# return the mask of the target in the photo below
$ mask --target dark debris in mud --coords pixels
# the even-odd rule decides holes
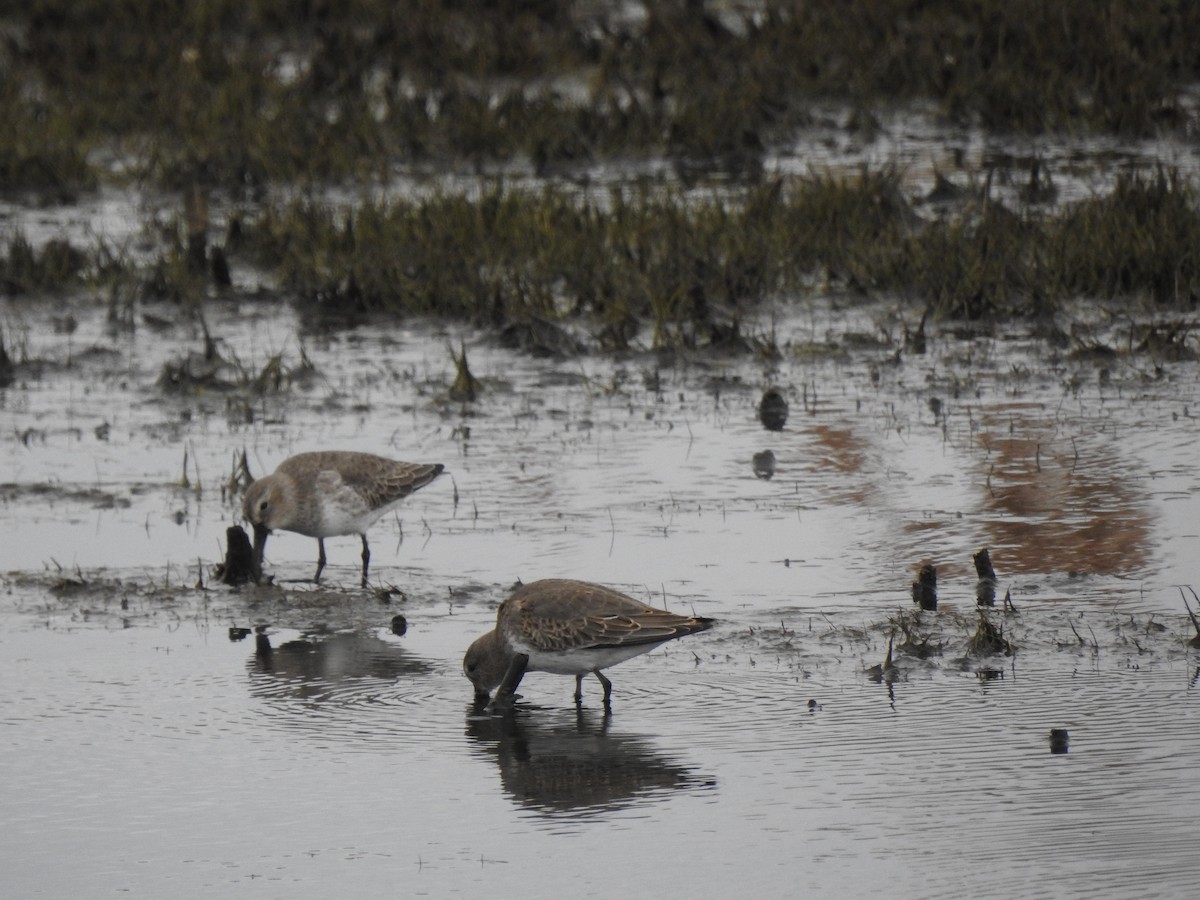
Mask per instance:
[[[293,363],[286,362],[282,353],[271,355],[258,371],[249,370],[234,357],[220,350],[220,338],[211,334],[206,323],[201,319],[203,334],[202,350],[190,352],[176,359],[164,363],[157,381],[158,388],[165,393],[185,397],[194,396],[209,392],[237,394],[253,397],[286,392],[294,385],[308,384],[318,373],[301,345],[297,361]]]
[[[1005,677],[1008,669],[1019,669],[1022,658],[1052,659],[1062,656],[1072,670],[1102,666],[1134,669],[1192,656],[1200,642],[1200,624],[1193,615],[1194,636],[1185,618],[1066,608],[1056,601],[1045,604],[1027,603],[1022,614],[982,609],[966,613],[910,609],[864,616],[847,611],[778,610],[776,623],[739,624],[736,616],[722,616],[723,634],[697,651],[697,657],[776,665],[807,679],[819,671],[853,671],[855,677],[888,684],[945,673],[972,672],[985,680]],[[387,586],[371,591],[343,591],[323,586],[248,585],[237,589],[202,587],[202,578],[192,585],[182,572],[177,583],[117,577],[100,572],[9,573],[0,582],[13,612],[48,629],[166,627],[226,628],[245,637],[255,629],[287,629],[317,635],[381,629],[404,634],[419,617],[480,593],[503,593],[493,588],[470,584],[446,597],[414,597]]]
[[[101,571],[75,571],[18,572],[0,576],[0,584],[12,611],[47,628],[68,630],[84,626],[114,629],[181,626],[246,628],[258,625],[314,631],[337,631],[378,628],[397,629],[405,616],[397,611],[402,607],[410,616],[445,608],[447,597],[421,597],[386,584],[370,591],[344,591],[324,586],[245,585],[235,588],[206,584],[211,572],[174,572],[158,578],[118,576]]]
[[[734,659],[744,652],[755,666],[768,660],[791,671],[813,672],[853,665],[860,678],[887,683],[932,676],[939,672],[974,672],[984,679],[1001,678],[1009,668],[1019,668],[1022,660],[1064,658],[1073,670],[1107,665],[1130,669],[1190,656],[1200,641],[1193,644],[1184,619],[1169,623],[1158,615],[1062,608],[1061,600],[1045,604],[1029,603],[1024,612],[979,609],[970,614],[950,610],[924,611],[912,608],[866,620],[842,610],[817,613],[807,610],[787,614],[780,623],[747,626],[726,638],[725,655]]]
[[[1190,646],[1200,648],[1200,617],[1192,609],[1183,593],[1184,588],[1180,586],[1179,590],[1188,616],[1195,630],[1195,634],[1188,643]],[[1200,598],[1190,586],[1186,589],[1192,594],[1193,598],[1200,607]]]
[[[127,628],[145,626],[175,626],[184,621],[203,622],[209,619],[213,611],[202,593],[182,584],[143,582],[103,574],[78,571],[70,574],[64,572],[28,573],[11,573],[3,578],[5,593],[12,599],[15,612],[25,615],[51,629],[70,629],[82,626],[110,628]]]

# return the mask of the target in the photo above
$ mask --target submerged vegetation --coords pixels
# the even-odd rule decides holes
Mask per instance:
[[[850,112],[849,129],[866,135],[884,104],[911,103],[946,121],[1028,134],[1068,128],[1129,136],[1192,132],[1199,123],[1191,92],[1200,75],[1200,8],[1189,4],[1085,4],[887,0],[729,3],[457,3],[404,5],[365,0],[330,5],[262,0],[205,3],[36,1],[1,18],[0,109],[13,126],[0,135],[0,192],[61,204],[101,183],[134,182],[179,193],[184,211],[173,228],[147,222],[155,248],[140,256],[56,240],[37,246],[19,232],[0,247],[0,290],[9,295],[92,290],[123,320],[134,301],[174,301],[191,313],[210,292],[231,290],[230,268],[269,273],[286,296],[328,312],[440,315],[502,328],[579,320],[601,348],[624,349],[636,338],[649,344],[773,349],[746,324],[756,305],[797,303],[816,290],[895,297],[913,304],[915,318],[1051,317],[1065,299],[1140,296],[1181,311],[1200,299],[1198,184],[1176,169],[1122,173],[1110,193],[1055,207],[1052,184],[1033,160],[1029,188],[1008,201],[992,190],[991,172],[967,172],[967,187],[938,178],[958,199],[949,205],[908,194],[903,170],[885,164],[851,173],[769,174],[763,160],[813,122],[817,102],[834,102]],[[386,183],[402,166],[486,169],[518,161],[544,176],[592,161],[665,157],[674,177],[585,189],[551,177],[532,190],[492,179],[479,191],[336,203],[317,199],[329,185]],[[211,194],[227,232],[214,243],[207,214]],[[1167,335],[1177,345],[1191,338],[1191,326]],[[276,187],[302,199],[268,199]]]

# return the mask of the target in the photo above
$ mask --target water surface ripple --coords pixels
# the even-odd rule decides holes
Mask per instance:
[[[376,896],[398,891],[429,896],[722,896],[935,897],[1189,897],[1200,875],[1194,844],[1200,799],[1194,772],[1200,661],[1177,585],[1200,585],[1200,486],[1194,460],[1200,378],[1194,362],[1165,360],[1153,379],[1135,365],[1051,354],[1026,334],[930,334],[930,353],[896,360],[894,348],[828,349],[843,335],[902,331],[894,310],[841,304],[770,323],[785,352],[773,359],[632,353],[614,358],[532,359],[477,335],[416,321],[308,335],[304,351],[320,376],[241,407],[237,392],[166,396],[154,385],[162,366],[199,345],[191,328],[112,336],[102,318],[81,310],[69,345],[36,308],[8,306],[6,326],[41,363],[0,395],[0,507],[9,518],[0,613],[0,773],[6,893],[20,897],[98,895]],[[719,619],[716,627],[615,667],[612,712],[605,715],[594,679],[577,709],[571,679],[531,672],[511,717],[480,714],[459,665],[515,581],[554,576],[600,580],[648,602]],[[229,591],[211,579],[238,506],[221,487],[243,447],[256,474],[296,451],[337,446],[447,463],[445,477],[371,530],[373,591],[357,589],[358,541],[332,538],[322,587],[286,582],[312,575],[313,539],[284,534],[271,539],[267,564],[280,586]],[[298,347],[305,326],[288,313],[214,303],[209,326],[251,371]],[[1017,611],[977,611],[972,553],[986,545]],[[454,368],[444,348],[463,339],[486,399],[467,408],[446,399]],[[924,560],[938,567],[939,611],[915,614],[909,588]],[[784,430],[765,431],[756,407],[766,385],[780,386],[792,403]],[[978,656],[967,647],[984,620],[1002,631],[1016,653]],[[1051,753],[1051,728],[1069,732],[1068,753]],[[752,459],[768,449],[776,461],[768,479]]]

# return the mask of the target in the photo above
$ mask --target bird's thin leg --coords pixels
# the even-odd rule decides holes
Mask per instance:
[[[362,576],[361,587],[366,588],[368,584],[368,571],[370,554],[367,537],[361,534],[362,546]]]
[[[317,569],[313,579],[314,584],[318,583],[322,572],[326,564],[326,555],[323,540],[323,538],[317,538],[319,550]]]
[[[578,704],[582,702],[582,684],[583,674],[576,674],[576,687],[574,697],[575,702]]]
[[[612,689],[612,682],[597,669],[594,674],[603,686],[604,691],[603,698],[603,702],[606,708],[610,705],[610,700]]]

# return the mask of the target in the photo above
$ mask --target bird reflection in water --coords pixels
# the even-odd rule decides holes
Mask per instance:
[[[600,713],[582,707],[557,711],[519,707],[500,714],[485,714],[480,703],[474,703],[467,716],[466,733],[480,753],[494,757],[504,791],[519,805],[548,816],[588,816],[659,801],[678,791],[693,792],[714,787],[716,782],[655,748],[646,737],[611,732],[611,712]]]
[[[253,693],[263,696],[311,701],[359,698],[369,682],[393,684],[400,678],[429,675],[435,667],[428,661],[414,655],[394,642],[386,641],[372,634],[355,631],[328,633],[307,633],[274,646],[265,628],[259,627],[255,634],[255,652],[247,663]]]

